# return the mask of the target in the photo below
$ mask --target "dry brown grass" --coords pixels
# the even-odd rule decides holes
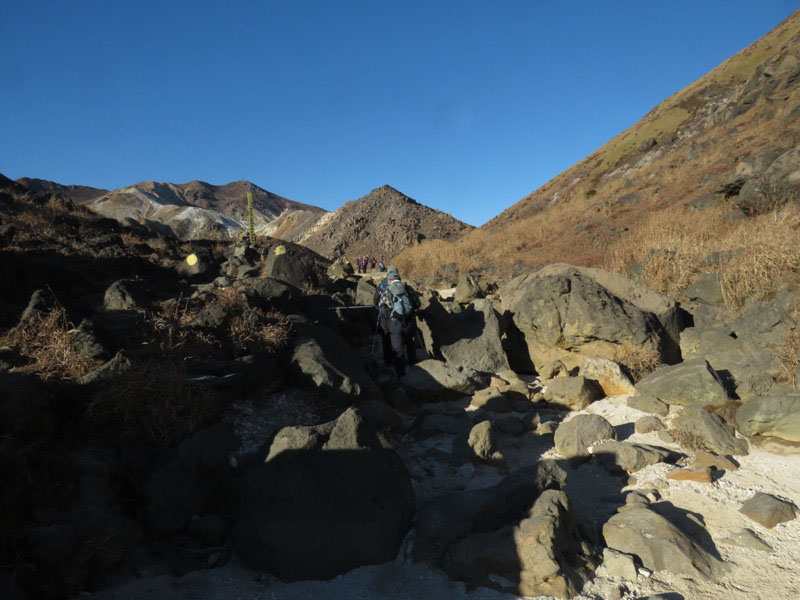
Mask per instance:
[[[290,335],[290,327],[289,322],[285,315],[274,311],[266,312],[256,309],[251,309],[232,320],[230,326],[230,335],[237,355],[243,355],[257,353],[274,353],[286,344]]]
[[[86,415],[92,423],[119,426],[128,435],[144,435],[158,442],[169,443],[199,429],[219,415],[226,402],[219,394],[210,389],[189,384],[181,362],[154,360],[135,364],[132,369],[104,384],[87,404]]]
[[[642,264],[645,282],[653,288],[676,297],[703,273],[718,270],[725,304],[734,309],[740,309],[747,298],[762,299],[770,295],[786,281],[800,270],[800,246],[797,242],[800,225],[800,206],[794,202],[780,211],[751,218],[731,219],[727,207],[722,207],[700,215],[686,211],[659,211],[614,244],[605,267],[623,273],[634,264]],[[714,252],[722,253],[718,267],[707,259]]]
[[[618,361],[627,371],[635,383],[639,381],[663,365],[656,340],[650,340],[643,345],[631,347]]]
[[[20,371],[37,373],[44,379],[77,379],[98,367],[102,362],[80,355],[77,351],[73,342],[73,337],[77,331],[74,326],[67,318],[65,310],[61,307],[57,307],[49,312],[26,323],[22,323],[6,335],[3,340],[4,344],[15,346],[21,355],[30,359],[30,363],[18,369]]]

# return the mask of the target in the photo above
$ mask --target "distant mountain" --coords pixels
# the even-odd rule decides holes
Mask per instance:
[[[429,239],[455,240],[473,228],[448,214],[423,205],[388,185],[383,185],[358,200],[349,201],[336,211],[323,216],[317,223],[307,229],[300,238],[294,240],[329,258],[335,258],[342,255],[352,258],[358,255],[372,255],[389,260],[405,248]]]
[[[248,227],[247,191],[251,192],[253,197],[255,230],[258,235],[271,235],[275,228],[272,224],[279,216],[295,213],[303,217],[298,221],[315,220],[325,213],[324,209],[283,198],[246,181],[237,181],[221,186],[216,186],[200,181],[177,184],[146,181],[129,187],[109,192],[86,203],[87,207],[97,213],[123,222],[129,219],[156,228],[166,229],[178,237],[184,239],[226,239],[235,235]]]
[[[59,194],[77,203],[85,203],[106,194],[108,190],[79,185],[64,185],[51,181],[33,178],[22,177],[15,181],[29,190],[40,193]]]
[[[474,228],[447,214],[422,205],[390,186],[379,187],[360,199],[348,202],[333,214],[318,207],[293,201],[274,194],[246,181],[236,181],[219,187],[200,181],[177,184],[148,181],[110,192],[77,186],[65,186],[40,180],[22,179],[32,189],[63,194],[76,200],[96,213],[123,222],[130,221],[146,225],[152,229],[184,239],[227,239],[238,235],[248,228],[247,191],[253,194],[255,234],[299,243],[329,258],[345,255],[368,254],[388,260],[405,248],[427,239],[453,240]]]

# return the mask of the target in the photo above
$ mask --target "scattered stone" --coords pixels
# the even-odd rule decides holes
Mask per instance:
[[[691,450],[704,450],[722,455],[744,455],[748,453],[748,445],[746,440],[735,437],[735,431],[719,417],[697,406],[688,406],[683,409],[683,414],[672,420],[671,424],[673,437],[684,447]]]
[[[603,357],[588,356],[583,358],[580,367],[580,374],[588,379],[595,381],[601,388],[606,396],[629,395],[635,394],[635,388],[633,383],[629,377],[622,371],[618,363]]]
[[[616,440],[616,432],[609,422],[602,416],[591,414],[579,414],[573,418],[560,424],[555,431],[554,443],[556,451],[566,458],[581,457],[590,456],[589,447],[603,440]]]
[[[114,357],[93,371],[80,378],[79,382],[84,385],[101,383],[110,381],[131,370],[133,365],[130,360],[121,349]]]
[[[644,493],[640,491],[631,491],[625,495],[625,506],[648,506],[651,501],[649,497]]]
[[[500,413],[507,413],[513,410],[513,403],[500,391],[495,387],[488,387],[473,394],[468,410],[475,410],[480,409],[491,412]]]
[[[667,476],[668,479],[683,481],[692,481],[702,483],[710,483],[712,480],[712,469],[709,467],[688,467],[690,468],[677,469],[668,473]]]
[[[637,570],[634,558],[632,555],[617,551],[611,548],[605,548],[603,551],[603,564],[609,576],[618,577],[634,582],[637,578]]]
[[[611,472],[635,472],[656,463],[668,461],[672,455],[668,450],[644,444],[635,444],[627,442],[605,441],[591,446],[591,453],[598,458],[605,468]]]
[[[794,504],[780,499],[770,494],[756,492],[753,497],[743,503],[740,512],[765,527],[770,529],[781,523],[794,519],[796,515],[796,508]]]
[[[631,396],[627,399],[627,406],[645,412],[657,414],[661,416],[668,416],[670,407],[669,405],[652,396],[646,395],[637,395]]]
[[[691,300],[715,306],[722,306],[724,303],[724,298],[722,293],[722,289],[718,271],[704,276],[699,280],[684,291],[684,296]]]
[[[122,310],[133,310],[147,303],[148,294],[143,281],[135,279],[123,279],[114,282],[107,289],[104,295],[104,308],[109,311]]]
[[[461,466],[458,470],[459,475],[465,478],[473,478],[476,472],[476,469],[474,465],[470,463],[466,463]]]
[[[482,421],[474,426],[469,433],[468,443],[477,458],[481,460],[491,460],[497,448],[497,445],[492,423],[489,421]]]
[[[663,422],[655,416],[646,416],[637,420],[634,425],[635,432],[644,434],[665,429]]]
[[[560,376],[548,381],[544,395],[547,402],[565,407],[574,410],[581,410],[587,407],[590,403],[603,397],[603,391],[595,382],[582,376],[571,377],[567,376]]]
[[[675,439],[670,432],[666,430],[662,430],[657,432],[657,437],[658,435],[659,440],[665,443],[675,443]]]
[[[468,304],[474,300],[483,296],[483,292],[472,274],[468,273],[464,273],[460,277],[454,293],[454,301],[460,304]]]
[[[561,358],[565,350],[583,355],[601,356],[614,360],[620,358],[629,347],[641,345],[652,339],[663,351],[661,359],[669,361],[679,360],[678,335],[682,327],[681,316],[675,301],[621,275],[607,271],[561,264],[552,264],[514,278],[500,289],[504,310],[511,314],[516,325],[524,335],[533,361],[537,368],[550,360]]]
[[[697,357],[704,357],[712,353],[723,352],[737,347],[736,337],[734,339],[732,330],[726,327],[716,327],[688,327],[681,332],[680,339],[680,344],[682,355],[685,361]]]
[[[603,537],[610,548],[638,557],[645,568],[655,571],[665,570],[679,575],[714,580],[724,573],[724,565],[691,539],[663,516],[647,508],[632,508],[612,516],[603,527]]]
[[[558,428],[559,423],[555,421],[546,421],[548,422],[543,422],[536,426],[535,433],[538,435],[554,435]]]
[[[702,467],[709,467],[713,469],[719,470],[734,471],[739,469],[738,465],[731,459],[725,456],[721,456],[707,451],[700,450],[695,453],[690,462],[691,466]]]
[[[565,376],[569,374],[567,368],[561,360],[555,360],[544,363],[538,370],[539,376],[544,380],[549,380],[559,376]]]
[[[725,404],[728,400],[728,394],[718,374],[713,370],[705,359],[698,358],[671,366],[661,368],[638,382],[636,386],[637,393],[653,396],[669,405],[684,405],[715,406]]]
[[[743,529],[719,540],[721,544],[733,545],[748,549],[769,553],[773,552],[773,548],[765,542],[754,532],[750,529],[744,527]]]
[[[180,443],[171,453],[166,461],[159,465],[145,485],[145,519],[151,535],[158,538],[174,534],[187,525],[193,515],[206,513],[214,498],[224,492],[232,474],[228,464],[228,458],[241,444],[230,424],[221,422],[200,430]]]

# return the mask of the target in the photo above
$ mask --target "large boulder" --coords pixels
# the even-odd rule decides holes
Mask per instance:
[[[439,360],[427,359],[409,367],[406,373],[399,381],[409,396],[414,399],[429,402],[462,398],[471,395],[484,386],[477,372],[467,369],[456,369]]]
[[[760,435],[773,437],[792,442],[800,442],[800,396],[767,396],[763,397],[753,397],[743,403],[736,413],[736,425],[742,434],[748,436]]]
[[[297,322],[294,328],[296,334],[291,348],[288,353],[288,371],[297,383],[322,392],[334,400],[381,396],[380,389],[368,374],[350,346],[333,331],[326,327]]]
[[[318,427],[315,432],[316,440],[310,442],[307,436],[297,436],[295,446],[274,453],[276,439],[267,462],[253,464],[242,473],[239,488],[240,505],[234,529],[234,544],[240,555],[252,566],[272,573],[284,580],[329,579],[359,566],[382,563],[394,559],[411,525],[415,507],[415,496],[408,471],[396,453],[381,446],[371,427],[359,412],[349,408],[332,424]],[[282,436],[284,446],[289,436]]]
[[[291,243],[284,243],[273,247],[269,251],[262,267],[262,275],[285,281],[300,289],[304,289],[308,286],[320,286],[323,282],[322,268],[318,265],[323,261],[318,257],[309,250]]]
[[[575,353],[586,355],[596,355],[615,360],[623,359],[634,349],[650,343],[659,349],[663,361],[672,362],[679,360],[678,336],[683,324],[675,301],[615,274],[595,269],[590,270],[562,264],[548,265],[537,271],[514,278],[500,290],[503,308],[513,319],[516,326],[524,335],[532,359],[537,368],[551,360]]]
[[[270,277],[259,277],[242,279],[242,293],[248,304],[266,310],[276,309],[288,313],[298,313],[299,301],[302,295],[301,291],[292,284]]]
[[[663,516],[647,508],[634,507],[614,515],[603,527],[603,533],[607,546],[615,550],[637,556],[644,567],[656,571],[664,570],[680,575],[694,578],[715,580],[724,573],[724,564],[705,550],[690,537]]]
[[[722,405],[728,401],[728,393],[720,377],[703,358],[699,358],[659,369],[641,380],[635,386],[638,394],[648,395],[656,398],[670,405],[683,405],[696,404],[701,406],[712,405]]]
[[[503,348],[503,329],[499,318],[491,303],[486,299],[475,300],[464,309],[453,313],[448,312],[434,296],[425,300],[418,314],[418,325],[429,356],[445,360],[450,366],[467,368],[489,373],[495,373],[509,368],[508,358]]]

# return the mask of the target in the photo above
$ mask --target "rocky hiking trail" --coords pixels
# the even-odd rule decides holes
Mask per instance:
[[[790,282],[770,300],[733,314],[712,295],[695,289],[683,304],[616,273],[561,264],[550,264],[489,286],[464,273],[450,295],[410,282],[421,296],[419,362],[397,381],[374,345],[375,313],[346,307],[371,304],[379,273],[358,277],[345,262],[332,263],[300,246],[268,239],[256,246],[180,241],[142,229],[126,229],[47,199],[5,194],[0,269],[19,283],[3,297],[0,378],[1,463],[4,480],[0,588],[10,598],[409,598],[716,598],[799,597],[796,548],[800,537],[800,395],[797,383],[798,282]],[[29,227],[39,208],[51,219],[51,231]]]

